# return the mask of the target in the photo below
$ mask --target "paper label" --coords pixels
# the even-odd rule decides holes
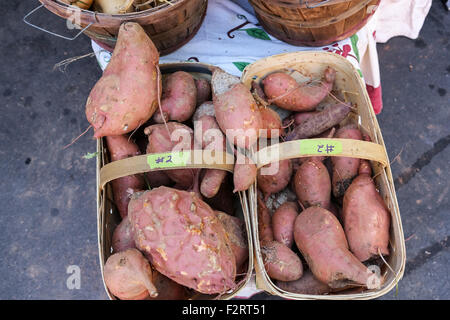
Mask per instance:
[[[312,139],[310,140],[304,140],[300,141],[300,154],[304,155],[308,154],[315,155],[337,155],[342,153],[342,144],[340,141],[336,141],[327,139]]]
[[[181,167],[186,166],[190,158],[190,152],[184,152],[173,152],[153,154],[149,154],[147,157],[147,162],[151,169],[167,168],[176,167]]]

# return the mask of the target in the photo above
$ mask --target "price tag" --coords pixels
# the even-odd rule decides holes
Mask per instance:
[[[190,158],[190,152],[170,152],[166,153],[150,154],[147,157],[147,162],[151,169],[163,168],[180,167],[186,166]]]
[[[336,141],[327,139],[311,139],[309,140],[304,140],[300,141],[300,154],[304,155],[308,154],[315,155],[337,155],[342,153],[342,144],[340,141]]]

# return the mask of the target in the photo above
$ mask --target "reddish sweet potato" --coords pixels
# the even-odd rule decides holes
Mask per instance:
[[[215,211],[217,216],[222,223],[229,239],[230,239],[231,243],[231,248],[235,257],[236,261],[236,269],[240,270],[242,265],[248,260],[249,252],[247,237],[245,226],[243,221],[236,217],[231,216],[223,212]]]
[[[147,179],[148,185],[149,183],[150,188],[155,188],[161,186],[170,186],[172,183],[172,181],[167,174],[163,171],[150,171],[145,173]]]
[[[369,161],[364,159],[360,159],[360,163],[358,169],[358,175],[366,174],[370,176],[371,174],[372,176],[372,169],[371,165]]]
[[[288,292],[302,294],[316,295],[320,295],[325,294],[331,292],[331,288],[327,285],[317,280],[314,276],[310,270],[306,270],[301,278],[297,280],[293,281],[276,281],[275,284],[279,288]]]
[[[262,121],[262,129],[266,130],[264,137],[270,138],[274,137],[278,137],[284,134],[284,130],[282,127],[282,122],[280,117],[277,112],[272,109],[268,107],[261,107],[259,110],[261,115]]]
[[[360,285],[368,285],[368,281],[369,277],[372,273],[348,250],[348,245],[344,231],[336,217],[326,209],[314,206],[307,209],[300,213],[295,222],[294,229],[294,237],[296,245],[302,254],[315,277],[332,288],[340,288],[355,284]]]
[[[277,163],[273,163],[265,166],[258,170],[257,179],[258,187],[263,193],[266,200],[271,194],[276,193],[284,189],[288,185],[292,175],[293,171],[291,161],[288,159],[284,160],[281,160]],[[277,171],[272,174],[267,174],[269,170],[272,171]]]
[[[206,114],[198,116],[194,124],[194,138],[196,145],[204,150],[226,151],[226,140],[214,117]],[[216,195],[226,175],[226,171],[213,169],[207,169],[201,181],[200,190],[201,194],[207,198],[211,198]]]
[[[197,91],[197,103],[196,101],[197,106],[199,106],[205,102],[211,100],[211,87],[209,81],[205,79],[195,79],[195,83]]]
[[[157,271],[153,271],[153,282],[158,292],[158,296],[155,298],[149,297],[149,300],[185,300],[189,298],[190,294],[187,288],[182,286],[174,281],[166,277]]]
[[[234,184],[234,188],[233,192],[244,191],[248,189],[254,182],[255,184],[257,174],[257,170],[256,166],[252,160],[239,154],[237,160],[234,166],[233,179]],[[239,160],[243,158],[245,160]]]
[[[86,117],[94,129],[94,137],[99,138],[104,136],[121,135],[132,131],[147,121],[154,113],[158,105],[158,98],[161,92],[157,89],[162,87],[158,80],[158,73],[159,53],[153,43],[139,24],[132,22],[121,24],[116,45],[110,61],[102,76],[92,89],[86,103]]]
[[[150,265],[147,259],[136,249],[128,249],[128,250],[116,253],[110,256],[107,260],[104,266],[104,277],[106,285],[113,295],[122,300],[142,300],[150,296],[155,297],[159,294],[152,282],[152,273]]]
[[[298,215],[297,203],[293,202],[285,202],[275,211],[272,217],[272,224],[274,239],[275,240],[285,245],[289,248],[291,248],[294,241],[294,223],[296,218]]]
[[[297,171],[294,178],[294,186],[299,202],[306,208],[313,206],[319,206],[328,210],[330,203],[331,183],[328,171],[322,162],[316,159],[310,159],[302,164]]]
[[[283,244],[276,241],[263,241],[261,244],[261,251],[264,264],[266,271],[270,278],[282,281],[291,281],[298,280],[303,275],[303,267],[300,259],[293,251]]]
[[[320,113],[320,111],[312,111],[308,112],[299,112],[295,113],[293,119],[294,119],[294,123],[295,125],[299,125],[306,121],[308,119]]]
[[[189,73],[182,71],[178,71],[167,76],[164,81],[161,104],[162,115],[159,110],[155,113],[154,118],[155,122],[162,123],[165,121],[174,121],[183,122],[189,119],[193,115],[197,101],[197,91],[194,79]]]
[[[259,130],[263,128],[262,118],[257,105],[250,91],[242,84],[238,83],[229,90],[219,95],[214,98],[214,106],[216,119],[221,129],[226,135],[227,139],[232,143],[242,148],[248,148],[254,144],[257,140],[259,135]]]
[[[112,240],[112,244],[113,252],[115,253],[119,252],[124,251],[131,248],[135,248],[134,236],[132,228],[128,217],[127,215],[115,229],[113,233]]]
[[[209,294],[222,293],[235,287],[236,263],[230,241],[222,224],[217,217],[214,211],[194,193],[166,187],[160,187],[145,192],[130,200],[129,215],[134,230],[136,247],[145,253],[156,270],[179,284],[203,293]]]
[[[157,124],[149,126],[143,131],[148,137],[147,153],[161,153],[174,151],[175,147],[177,151],[184,150],[191,150],[194,144],[193,137],[193,130],[187,126],[176,122],[168,122],[167,125],[169,132],[164,124]],[[176,170],[168,170],[164,172],[169,176],[169,178],[178,184],[182,188],[189,188],[193,186],[195,174],[196,170],[188,169],[178,169]]]
[[[258,231],[259,241],[273,241],[274,239],[273,231],[272,226],[272,220],[270,210],[266,206],[265,202],[262,198],[262,194],[258,192],[257,199]]]
[[[356,158],[342,157],[331,157],[332,165],[333,169],[332,180],[332,185],[333,195],[337,198],[342,197],[349,186],[358,173],[360,163],[360,159]],[[361,140],[362,138],[361,133],[357,127],[357,126],[351,124],[337,130],[335,138]]]
[[[132,194],[145,188],[145,183],[143,177],[139,175],[132,175],[113,180],[111,183],[113,191],[114,202],[122,218],[127,217],[128,205],[129,201]],[[110,161],[115,161],[134,156],[141,155],[138,146],[133,141],[129,139],[127,135],[121,135],[117,136],[109,136],[105,138],[110,155]]]
[[[214,197],[210,198],[204,198],[204,201],[210,205],[213,208],[217,210],[222,211],[230,215],[235,215],[235,196],[233,193],[233,183],[231,174],[226,176],[221,185],[218,192]]]
[[[382,198],[378,192],[372,179],[369,175],[362,174],[356,177],[346,191],[343,202],[343,211],[342,215],[345,233],[347,237],[350,249],[357,258],[361,261],[366,261],[374,257],[378,257],[379,254],[388,255],[389,251],[388,247],[389,241],[390,215],[388,210]]]
[[[309,118],[303,121],[301,125],[296,126],[286,137],[286,141],[309,138],[320,134],[334,126],[340,123],[348,115],[351,110],[350,104],[340,104],[332,105],[328,106],[323,110],[313,115]]]
[[[313,110],[328,94],[332,89],[335,78],[336,71],[329,66],[324,72],[324,76],[320,84],[309,83],[305,84],[298,84],[294,78],[285,73],[279,72],[268,75],[263,81],[264,91],[267,97],[275,104],[279,107],[282,108],[293,111],[306,111]]]

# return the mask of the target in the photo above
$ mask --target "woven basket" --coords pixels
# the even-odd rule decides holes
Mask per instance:
[[[302,46],[324,46],[346,38],[354,34],[366,24],[369,18],[375,11],[379,4],[380,0],[329,0],[327,1],[317,0],[249,0],[255,11],[257,17],[260,23],[267,32],[279,39],[290,44]]]
[[[148,162],[148,155],[144,155],[132,157],[112,162],[109,161],[109,155],[106,142],[102,138],[97,140],[97,209],[98,241],[99,257],[102,276],[104,282],[103,268],[106,261],[111,254],[112,248],[112,235],[115,228],[121,220],[120,214],[113,203],[113,196],[110,181],[120,177],[147,172],[159,169],[150,169]],[[192,297],[192,299],[230,299],[238,294],[241,289],[245,287],[251,277],[254,266],[253,261],[253,246],[247,196],[246,192],[239,192],[237,203],[238,201],[236,216],[242,216],[244,220],[246,228],[249,252],[249,258],[245,275],[239,275],[238,284],[234,290],[218,296],[198,294]],[[160,64],[160,70],[163,75],[179,71],[189,72],[196,79],[201,78],[211,80],[212,70],[216,67],[200,63],[173,63],[169,64]],[[181,166],[174,166],[163,170],[170,170],[182,168],[208,168],[225,170],[229,172],[233,172],[233,166],[234,156],[227,155],[223,154],[225,160],[220,164],[195,163]],[[202,150],[197,150],[195,154],[191,152],[191,160],[196,159],[202,159]],[[105,289],[110,299],[116,299],[107,288],[105,283]]]
[[[403,276],[406,258],[405,242],[400,214],[388,157],[381,132],[363,81],[354,67],[348,60],[336,54],[323,52],[298,52],[278,55],[259,60],[245,68],[240,81],[250,89],[252,80],[258,81],[273,72],[285,69],[292,70],[297,70],[307,77],[315,79],[320,79],[328,65],[337,71],[334,89],[342,93],[345,100],[352,103],[358,109],[343,121],[357,123],[363,133],[368,134],[373,142],[345,139],[325,139],[342,145],[342,152],[338,155],[371,160],[376,185],[391,214],[390,241],[390,254],[387,258],[387,262],[392,267],[393,272],[384,265],[381,269],[381,275],[385,277],[380,289],[362,290],[349,290],[327,295],[313,295],[290,293],[279,288],[274,284],[265,271],[259,243],[257,211],[257,185],[253,185],[248,191],[248,196],[252,226],[253,242],[255,250],[255,264],[257,287],[275,295],[290,299],[371,299],[381,296],[391,290]],[[269,163],[280,160],[319,155],[311,153],[302,152],[302,143],[313,143],[316,139],[306,139],[281,143],[258,151],[255,158],[259,169]],[[274,153],[264,156],[265,151],[271,148],[275,151],[277,147],[280,154]]]
[[[104,48],[110,51],[114,48],[117,38],[119,27],[124,22],[131,21],[139,23],[142,26],[158,49],[161,55],[165,55],[171,53],[185,44],[194,36],[200,27],[206,13],[207,4],[207,0],[172,0],[172,5],[166,4],[150,9],[139,12],[114,15],[94,12],[89,10],[84,10],[58,2],[54,0],[39,0],[48,10],[61,17],[67,19],[79,13],[79,24],[83,28],[93,23],[84,33]]]

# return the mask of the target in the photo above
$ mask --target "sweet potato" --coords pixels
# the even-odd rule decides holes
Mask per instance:
[[[286,137],[286,141],[309,138],[320,134],[334,126],[338,124],[345,119],[351,110],[350,104],[342,104],[330,105],[323,110],[313,115],[294,128]]]
[[[152,271],[148,260],[136,249],[132,248],[112,255],[108,258],[104,266],[104,279],[106,285],[113,295],[122,300],[142,300],[150,296],[155,297],[159,294],[152,281]]]
[[[312,295],[320,295],[325,294],[331,292],[331,288],[327,285],[317,280],[314,276],[310,270],[306,270],[301,278],[297,280],[293,281],[275,281],[275,285],[281,289],[291,293],[305,294]]]
[[[288,74],[281,72],[273,73],[264,78],[263,83],[264,91],[267,97],[278,107],[293,111],[309,111],[314,109],[328,94],[332,89],[335,78],[336,71],[329,66],[324,72],[324,76],[320,84],[310,83],[302,84],[298,84],[296,80]]]
[[[344,157],[331,157],[333,171],[332,178],[332,185],[333,195],[337,198],[342,197],[349,186],[358,173],[360,163],[360,159],[356,158]],[[341,128],[337,130],[335,138],[361,140],[362,138],[361,133],[356,125],[351,124]]]
[[[236,269],[240,270],[242,265],[248,260],[249,252],[247,237],[246,231],[244,223],[241,219],[232,216],[220,211],[215,210],[216,214],[220,221],[223,225],[228,237],[231,242],[231,248],[235,257],[236,263]]]
[[[199,106],[205,102],[211,100],[211,87],[209,81],[205,79],[195,79],[195,83],[197,92],[197,98],[196,105]]]
[[[306,121],[308,119],[320,113],[320,111],[311,111],[309,112],[299,112],[295,113],[293,117],[294,123],[295,125],[299,125]]]
[[[274,239],[275,240],[283,244],[289,248],[291,248],[294,241],[294,223],[296,218],[298,214],[297,204],[294,202],[285,202],[276,210],[272,216],[272,224]]]
[[[113,251],[115,253],[119,252],[124,251],[131,248],[135,248],[134,235],[131,224],[129,220],[128,215],[122,219],[122,220],[117,226],[114,231],[112,237],[112,241],[111,239]]]
[[[158,292],[158,296],[154,298],[150,297],[147,299],[152,300],[185,300],[189,298],[190,294],[187,288],[182,286],[174,281],[166,277],[157,271],[153,271],[153,282]]]
[[[172,184],[172,181],[167,174],[163,171],[150,171],[145,173],[147,179],[148,185],[149,183],[150,188],[155,188],[161,186],[168,186]]]
[[[177,71],[167,76],[163,83],[163,88],[161,106],[162,113],[158,110],[154,115],[154,119],[156,123],[163,123],[164,121],[174,121],[183,122],[189,119],[193,115],[197,101],[197,91],[194,79],[189,73],[182,71]]]
[[[236,263],[230,241],[222,224],[211,207],[204,202],[194,193],[175,189],[162,186],[158,188],[147,191],[132,199],[129,205],[129,216],[134,230],[136,247],[145,253],[156,270],[177,283],[202,293],[211,294],[222,293],[235,287]]]
[[[235,196],[233,193],[233,183],[231,174],[226,176],[219,188],[219,190],[215,196],[211,198],[204,198],[204,201],[210,205],[213,208],[217,210],[222,211],[230,215],[235,215]]]
[[[261,244],[261,252],[265,268],[268,275],[272,279],[283,281],[291,281],[298,280],[303,275],[303,267],[300,259],[293,251],[283,244],[276,241],[263,241]]]
[[[358,169],[358,175],[366,174],[370,176],[372,173],[372,169],[371,165],[369,161],[364,159],[360,159],[360,161]]]
[[[372,273],[349,251],[346,237],[344,231],[336,217],[326,209],[315,206],[307,209],[300,213],[295,222],[294,229],[294,237],[296,245],[302,254],[315,277],[332,288],[340,288],[352,285],[368,285],[368,281],[369,277]]]
[[[263,123],[262,129],[266,130],[265,133],[264,137],[270,138],[274,137],[278,137],[284,134],[284,130],[282,126],[282,122],[280,117],[277,112],[272,109],[268,107],[261,107],[259,110],[261,115],[262,121],[262,125]]]
[[[193,130],[187,126],[176,122],[168,122],[167,125],[169,132],[164,124],[157,124],[146,127],[144,132],[148,137],[147,153],[161,153],[173,151],[175,147],[179,150],[192,150],[194,143],[193,134]],[[188,188],[193,186],[195,174],[196,170],[188,169],[178,169],[176,170],[168,170],[164,172],[169,176],[169,178],[178,184],[182,188]]]
[[[86,117],[94,129],[94,137],[99,138],[105,136],[119,135],[131,132],[151,118],[158,105],[158,98],[161,93],[158,73],[159,53],[153,43],[139,24],[132,22],[125,22],[120,27],[117,42],[110,61],[103,74],[91,91],[86,103]]]
[[[257,105],[250,92],[243,84],[239,83],[226,92],[214,97],[214,106],[216,119],[220,128],[225,134],[229,142],[241,148],[249,148],[257,141],[259,134],[259,130],[263,128],[262,118]]]
[[[145,188],[145,183],[143,177],[139,175],[132,175],[112,180],[111,183],[113,194],[114,202],[122,218],[127,217],[128,205],[131,194],[132,194]],[[138,146],[133,141],[129,139],[127,135],[120,135],[118,136],[109,136],[105,138],[110,155],[110,160],[113,161],[121,160],[130,157],[141,155]]]
[[[197,146],[205,150],[226,151],[226,140],[216,121],[214,116],[205,114],[200,116],[197,115],[194,124],[194,139]],[[201,194],[207,198],[211,198],[216,195],[226,175],[226,171],[215,169],[206,169],[203,177],[201,181],[200,190]]]
[[[238,154],[237,160],[234,166],[233,178],[234,188],[233,192],[244,191],[248,189],[251,185],[255,183],[257,175],[257,169],[255,164],[252,160],[247,157]]]
[[[281,160],[276,163],[269,164],[265,166],[258,170],[257,179],[257,183],[258,187],[263,193],[266,200],[271,194],[279,192],[285,188],[290,182],[293,171],[291,161],[288,159],[284,160]],[[273,174],[267,174],[269,170],[272,172],[272,168],[269,169],[270,166],[275,166],[273,168],[276,172]],[[276,165],[278,168],[277,170]]]
[[[273,241],[274,237],[272,225],[272,220],[270,210],[267,208],[265,203],[260,192],[258,192],[257,197],[257,209],[258,227],[258,231],[259,241]]]
[[[377,191],[373,179],[368,175],[364,174],[356,177],[351,184],[344,195],[342,216],[345,233],[348,240],[349,246],[354,255],[361,261],[366,261],[374,257],[378,257],[379,254],[388,255],[389,251],[388,247],[389,241],[390,215],[388,210],[381,196]]]
[[[328,209],[330,205],[331,185],[330,177],[327,169],[323,163],[316,159],[310,159],[302,164],[297,171],[294,178],[294,186],[299,202],[306,208],[313,206],[319,206],[323,208]]]

